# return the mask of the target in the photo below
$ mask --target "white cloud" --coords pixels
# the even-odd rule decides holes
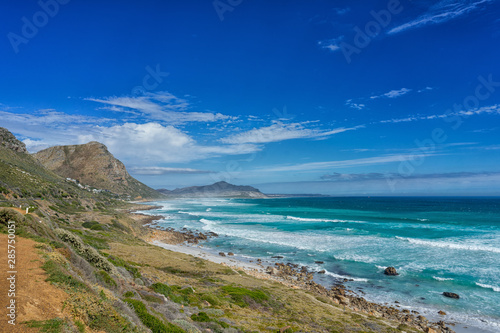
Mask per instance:
[[[155,162],[166,162],[171,163],[186,162],[224,155],[237,155],[251,153],[262,149],[256,145],[244,144],[211,146],[198,144],[193,138],[180,130],[172,126],[166,126],[156,123],[137,124],[135,123],[124,123],[126,124],[107,127],[96,126],[92,134],[81,134],[78,142],[83,143],[91,141],[98,141],[108,146],[109,149],[121,159],[136,164],[143,164]]]
[[[457,1],[443,0],[430,7],[428,11],[414,20],[408,22],[398,26],[388,31],[388,35],[400,33],[404,31],[418,28],[432,24],[440,24],[464,15],[481,7],[481,5],[492,2],[492,0],[477,0]]]
[[[343,15],[347,13],[351,10],[350,7],[346,7],[342,8],[334,8],[334,11],[339,15]]]
[[[318,41],[318,44],[321,48],[330,50],[330,51],[334,52],[338,50],[340,50],[339,43],[343,40],[344,36],[339,36],[339,37],[332,39],[322,41]]]
[[[108,118],[98,118],[89,116],[77,115],[73,115],[56,111],[52,109],[47,109],[43,110],[38,110],[31,114],[19,113],[13,113],[4,111],[0,111],[0,117],[4,123],[9,121],[26,124],[27,125],[41,125],[64,124],[96,124],[111,121],[114,119]]]
[[[131,173],[142,175],[154,175],[177,174],[201,174],[214,173],[213,171],[193,169],[191,168],[182,168],[160,167],[134,167],[130,169]]]
[[[340,168],[381,164],[391,163],[414,159],[420,159],[424,157],[439,155],[434,153],[424,153],[420,152],[412,154],[392,154],[380,156],[366,158],[345,160],[307,163],[267,168],[266,171],[271,172],[280,172],[303,171],[320,170]]]
[[[156,92],[154,93],[146,93],[142,96],[130,97],[115,97],[117,96],[102,98],[87,98],[86,100],[97,102],[111,106],[111,111],[118,112],[126,112],[130,113],[134,110],[138,111],[151,120],[158,120],[167,122],[171,124],[179,124],[189,122],[212,122],[236,118],[219,113],[205,112],[190,112],[190,103],[183,98],[179,98],[168,92]]]
[[[351,100],[353,99],[350,99],[346,101],[345,105],[350,107],[351,108],[359,110],[365,109],[366,105],[362,103],[356,103]]]
[[[186,162],[220,156],[247,154],[261,150],[264,147],[253,144],[201,144],[188,134],[173,126],[164,126],[158,123],[152,122],[141,124],[131,122],[119,124],[113,119],[73,115],[52,111],[37,112],[33,114],[12,113],[0,110],[1,125],[13,133],[26,144],[28,151],[32,153],[56,145],[69,145],[86,143],[92,141],[99,141],[106,145],[117,158],[137,166],[153,162],[157,163]]]
[[[427,87],[424,88],[417,91],[418,93],[422,93],[422,92],[434,90],[435,88],[427,86]]]
[[[379,95],[371,96],[370,99],[376,99],[385,97],[386,98],[396,98],[405,95],[413,90],[411,89],[406,88],[402,88],[397,90],[392,90],[386,93]]]
[[[272,125],[267,127],[255,128],[251,130],[220,139],[220,142],[234,144],[245,144],[250,143],[254,144],[259,143],[265,143],[282,141],[286,140],[304,138],[325,138],[332,135],[343,132],[357,129],[364,126],[358,126],[350,128],[344,128],[344,127],[331,130],[310,129],[304,127],[304,123],[297,123],[285,124],[280,122],[276,122]]]
[[[500,114],[500,104],[494,104],[496,105],[484,106],[476,109],[470,110],[462,110],[462,111],[439,114],[424,116],[409,116],[405,118],[396,118],[385,120],[380,121],[379,123],[392,123],[409,122],[421,120],[426,120],[441,119],[451,117],[466,117],[475,115],[488,114]]]

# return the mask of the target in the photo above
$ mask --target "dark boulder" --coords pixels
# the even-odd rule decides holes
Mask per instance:
[[[458,294],[449,292],[443,292],[443,295],[446,297],[457,299],[459,299],[460,298]]]
[[[387,267],[384,272],[385,276],[386,275],[394,276],[399,275],[394,267]]]

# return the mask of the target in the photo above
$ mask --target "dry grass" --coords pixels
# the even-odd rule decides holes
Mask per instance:
[[[139,264],[142,275],[171,286],[191,286],[202,299],[213,299],[219,304],[210,304],[224,311],[226,316],[239,327],[252,331],[256,330],[266,332],[271,328],[278,329],[289,325],[296,331],[300,330],[308,332],[334,332],[353,331],[375,331],[369,327],[377,327],[376,331],[385,332],[398,332],[396,323],[389,325],[384,321],[353,313],[350,309],[346,311],[326,298],[322,298],[311,294],[303,290],[293,289],[271,280],[265,280],[246,275],[239,275],[227,267],[188,255],[167,250],[151,245],[145,244],[141,246],[116,243],[111,243],[108,251],[111,255],[120,257],[125,260],[132,261]],[[249,306],[238,306],[236,301],[226,294],[221,287],[232,285],[252,290],[259,289],[269,295],[269,300],[261,303],[253,302],[247,298]]]

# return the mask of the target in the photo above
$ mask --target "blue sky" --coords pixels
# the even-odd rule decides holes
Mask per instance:
[[[30,153],[54,145],[102,141],[116,157],[123,161],[132,175],[154,188],[208,184],[222,180],[237,184],[249,184],[271,193],[323,193],[337,195],[500,195],[500,2],[491,0],[447,1],[408,0],[372,1],[250,1],[246,0],[186,1],[109,1],[43,0],[6,2],[0,12],[1,31],[0,94],[0,126],[8,128],[27,144]]]

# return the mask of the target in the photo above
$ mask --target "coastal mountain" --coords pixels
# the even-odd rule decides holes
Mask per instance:
[[[241,186],[228,183],[224,181],[221,181],[210,185],[202,186],[195,186],[175,189],[171,191],[166,189],[159,189],[158,191],[170,197],[220,197],[243,198],[267,198],[267,196],[252,186]]]
[[[23,153],[27,153],[26,147],[24,143],[18,140],[11,132],[4,128],[0,127],[0,147],[1,147],[17,152]]]
[[[89,143],[80,145],[58,146],[53,147],[37,152],[33,156],[48,169],[65,178],[68,178],[84,186],[90,186],[96,189],[106,190],[119,195],[127,195],[133,198],[152,198],[161,197],[162,194],[140,182],[129,175],[123,163],[117,159],[110,153],[105,145],[95,141]]]
[[[45,167],[31,155],[27,151],[24,143],[20,141],[10,132],[4,128],[0,128],[0,201],[9,200],[18,206],[26,200],[50,199],[63,205],[66,205],[77,198],[84,201],[90,198],[91,193],[71,183]],[[93,207],[93,203],[87,203],[89,207]]]

